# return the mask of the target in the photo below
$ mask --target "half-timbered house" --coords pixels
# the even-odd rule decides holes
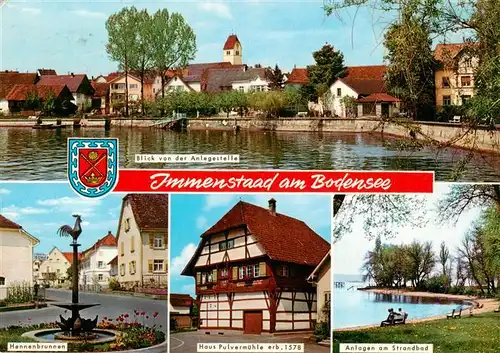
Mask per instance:
[[[199,247],[181,274],[195,277],[196,284],[196,298],[200,313],[199,328],[206,329],[233,329],[255,334],[266,332],[310,330],[314,328],[317,309],[316,289],[306,279],[330,249],[330,244],[300,220],[276,212],[276,200],[270,199],[268,209],[240,201],[214,225],[201,235]]]

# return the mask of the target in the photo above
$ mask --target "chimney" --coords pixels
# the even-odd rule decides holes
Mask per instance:
[[[273,198],[272,198],[268,201],[269,207],[269,211],[274,217],[276,214],[276,200]]]

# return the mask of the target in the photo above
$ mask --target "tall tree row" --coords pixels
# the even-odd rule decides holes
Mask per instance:
[[[110,16],[106,22],[106,27],[108,34],[108,42],[105,47],[110,58],[118,63],[119,69],[125,73],[125,113],[129,115],[128,75],[132,72],[141,80],[141,97],[142,113],[145,113],[144,84],[146,80],[152,76],[159,76],[163,87],[165,83],[165,78],[169,70],[176,69],[181,69],[187,66],[188,62],[194,58],[196,53],[196,38],[194,32],[179,13],[169,13],[167,9],[159,10],[151,16],[146,9],[139,11],[133,6],[129,8],[124,8],[117,13]]]

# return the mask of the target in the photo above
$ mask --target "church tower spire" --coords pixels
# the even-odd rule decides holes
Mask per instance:
[[[224,45],[223,50],[223,62],[229,62],[234,65],[243,65],[242,54],[242,46],[238,38],[235,34],[228,35],[228,37]]]

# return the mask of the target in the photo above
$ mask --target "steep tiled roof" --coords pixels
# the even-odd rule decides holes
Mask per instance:
[[[124,200],[129,199],[134,216],[134,217],[140,229],[159,229],[168,228],[168,195],[164,194],[129,194],[125,196]]]
[[[348,67],[346,76],[339,79],[354,90],[360,95],[369,95],[375,93],[385,93],[386,91],[385,83],[383,78],[388,66],[383,65],[375,65],[373,66],[364,66]]]
[[[109,91],[109,83],[100,83],[92,81],[92,83],[91,83],[95,91],[94,93],[94,97],[104,97],[108,95]]]
[[[224,87],[232,87],[232,82],[243,81],[248,81],[256,79],[258,77],[265,79],[266,75],[266,68],[250,68],[246,70],[242,68],[234,68],[220,69],[211,69],[207,70],[206,79],[206,85],[205,90],[208,92],[214,93],[222,91]]]
[[[82,251],[82,255],[84,255],[93,250],[96,250],[102,246],[108,246],[113,247],[117,246],[117,240],[115,236],[114,236],[109,230],[107,235],[100,239],[93,245],[83,252]]]
[[[66,87],[65,85],[44,85],[24,84],[20,84],[14,86],[5,98],[6,100],[11,101],[25,101],[27,94],[31,92],[36,91],[38,95],[43,101],[51,90],[57,98],[60,95]],[[69,91],[68,94],[72,94]]]
[[[311,266],[316,266],[330,249],[330,245],[327,241],[317,234],[302,221],[279,213],[273,214],[267,209],[242,201],[240,201],[214,225],[202,234],[202,238],[236,228],[246,226],[250,232],[263,247],[265,252],[270,259],[277,261],[287,262]],[[190,274],[192,270],[193,259],[192,259],[183,272],[183,274]],[[199,247],[193,258],[199,254],[202,243]]]
[[[23,228],[18,224],[8,219],[2,215],[0,213],[0,228],[19,229]]]
[[[455,58],[458,53],[459,53],[464,49],[469,47],[470,49],[478,45],[475,43],[451,43],[449,44],[437,44],[434,51],[434,58],[437,60],[442,62],[451,59]]]
[[[366,97],[361,98],[357,100],[358,102],[365,103],[372,102],[370,103],[381,102],[400,102],[400,100],[386,93],[373,93]]]
[[[66,259],[67,259],[70,264],[74,263],[73,262],[73,253],[71,252],[62,252],[62,253]]]
[[[307,84],[309,81],[308,71],[307,68],[294,68],[291,72],[287,79],[286,83],[291,84]]]
[[[241,67],[245,65],[233,65],[229,62],[214,62],[212,63],[202,63],[190,64],[187,68],[187,74],[183,75],[185,76],[194,76],[199,75],[201,76],[205,70],[210,69],[218,69],[236,67]]]
[[[51,85],[49,86],[58,85],[66,85],[71,92],[76,92],[83,83],[86,76],[85,74],[77,74],[71,75],[50,75],[42,76],[37,84],[38,85]]]
[[[239,43],[239,40],[237,36],[235,35],[229,35],[224,45],[224,48],[222,49],[227,50],[234,49],[235,46],[238,41]]]
[[[190,295],[186,294],[178,294],[170,293],[170,304],[173,306],[181,306],[190,307],[192,304],[194,300]]]
[[[35,84],[37,79],[37,73],[23,73],[8,71],[9,72],[2,71],[0,74],[0,99],[4,99],[9,93],[16,84]]]

